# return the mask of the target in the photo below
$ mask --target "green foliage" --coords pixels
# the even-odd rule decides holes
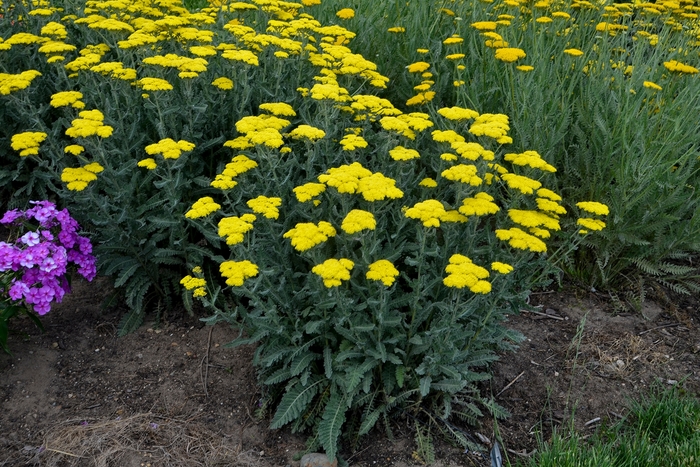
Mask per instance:
[[[648,467],[660,465],[675,467],[696,465],[700,455],[700,437],[698,429],[700,422],[700,403],[695,397],[685,396],[677,388],[665,389],[656,387],[649,395],[638,401],[631,402],[631,415],[612,426],[602,428],[592,439],[584,440],[579,434],[555,432],[550,442],[541,446],[538,453],[526,465],[542,467],[595,466],[629,467],[633,466]]]

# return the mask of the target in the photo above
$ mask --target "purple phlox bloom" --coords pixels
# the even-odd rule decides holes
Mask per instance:
[[[11,210],[6,212],[0,221],[0,223],[5,224],[9,224],[13,222],[17,219],[21,217],[23,217],[23,213],[18,210],[14,209],[16,210]]]
[[[27,217],[33,217],[43,225],[41,226],[48,226],[49,221],[53,221],[57,212],[55,204],[49,201],[30,201],[30,203],[35,205],[35,207],[28,210],[26,212]]]
[[[13,268],[13,266],[15,263],[18,250],[14,245],[9,244],[5,242],[0,242],[0,271],[7,271]]]
[[[26,233],[20,238],[21,242],[29,246],[33,246],[39,243],[40,242],[40,238],[38,233],[31,231]]]
[[[54,235],[48,230],[41,230],[39,232],[44,239],[50,241],[54,240]]]
[[[20,300],[24,298],[25,294],[29,292],[29,288],[26,283],[18,280],[14,280],[9,290],[8,294],[12,300]]]

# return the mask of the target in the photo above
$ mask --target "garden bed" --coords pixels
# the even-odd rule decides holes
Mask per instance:
[[[162,316],[161,325],[150,322],[123,338],[115,337],[121,310],[101,310],[100,303],[110,291],[108,283],[99,280],[92,284],[76,283],[74,292],[43,319],[47,332],[40,334],[27,322],[17,322],[16,328],[27,335],[13,334],[8,341],[14,355],[0,358],[2,413],[0,417],[0,465],[36,465],[195,466],[200,465],[275,466],[296,465],[293,456],[304,449],[304,438],[284,430],[268,430],[269,420],[255,417],[260,396],[254,375],[251,347],[224,348],[238,334],[222,324],[207,328],[199,320],[172,313]],[[697,327],[698,301],[676,299],[673,305],[645,304],[642,314],[613,314],[602,297],[570,291],[532,295],[533,305],[542,304],[541,314],[527,313],[510,317],[508,324],[527,336],[517,353],[504,355],[493,367],[494,378],[483,390],[496,395],[496,400],[513,414],[497,425],[511,461],[536,449],[538,432],[547,440],[552,427],[567,423],[574,412],[576,427],[584,433],[592,433],[597,426],[627,414],[627,399],[645,394],[659,380],[666,386],[677,383],[696,395],[700,386],[700,332]],[[388,439],[382,430],[376,430],[352,453],[346,446],[342,453],[352,466],[397,466],[420,465],[411,455],[415,449],[413,422],[408,416],[395,422],[393,441]],[[451,446],[436,437],[437,465],[489,465],[487,459]],[[472,436],[494,440],[494,423],[487,417],[480,427],[460,426]]]

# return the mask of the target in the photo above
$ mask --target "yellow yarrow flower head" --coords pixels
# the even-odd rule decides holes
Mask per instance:
[[[84,147],[80,145],[75,144],[73,145],[69,145],[64,148],[64,152],[67,154],[78,155],[84,152],[85,148]]]
[[[579,225],[590,231],[599,231],[606,227],[606,223],[598,219],[588,218],[578,218],[577,221],[577,225]]]
[[[390,156],[393,160],[398,161],[406,161],[419,158],[420,154],[416,150],[412,149],[408,149],[402,146],[398,146],[389,151]]]
[[[495,58],[501,61],[508,63],[514,62],[522,58],[526,58],[526,54],[524,50],[517,48],[504,47],[496,49],[495,54]]]
[[[326,241],[337,233],[334,227],[329,223],[325,221],[321,221],[317,224],[309,223],[298,223],[291,229],[284,234],[282,238],[289,238],[293,247],[299,251],[305,251],[317,245]]]
[[[419,186],[420,186],[428,188],[432,188],[437,187],[437,183],[434,179],[426,177],[419,182]]]
[[[207,295],[206,288],[206,280],[202,278],[193,277],[188,275],[181,279],[180,284],[184,286],[186,290],[194,290],[193,297],[197,298],[199,297],[203,297]]]
[[[306,139],[310,141],[316,141],[325,137],[326,133],[322,130],[318,128],[308,125],[302,124],[290,132],[289,136],[293,139],[297,140]]]
[[[420,61],[411,64],[406,67],[409,73],[420,73],[424,72],[430,68],[430,64],[426,62],[422,61]]]
[[[574,48],[564,49],[563,53],[574,57],[578,57],[583,55],[585,53],[579,49]]]
[[[644,87],[647,88],[659,91],[662,90],[662,87],[655,83],[650,81],[644,81],[643,84]]]
[[[359,162],[354,162],[349,165],[345,165],[335,168],[328,169],[326,173],[319,176],[318,180],[328,186],[334,187],[341,193],[345,193],[352,194],[356,193],[361,179],[372,175],[372,172],[365,168]]]
[[[591,201],[586,201],[582,202],[575,203],[577,207],[587,212],[598,215],[609,215],[609,210],[608,206],[602,203]]]
[[[675,60],[671,60],[663,63],[665,68],[672,72],[675,72],[689,74],[695,74],[700,71],[696,68],[682,63]]]
[[[83,97],[83,93],[76,91],[64,91],[53,94],[51,97],[50,105],[55,108],[67,106],[72,106],[75,108],[83,108],[84,104],[80,101]]]
[[[260,110],[266,111],[273,115],[278,116],[295,116],[297,115],[292,106],[286,103],[279,102],[277,103],[264,103],[259,106]]]
[[[508,209],[508,215],[513,222],[522,226],[531,228],[542,227],[549,229],[558,231],[562,229],[557,219],[543,212],[528,210]]]
[[[11,141],[11,146],[15,151],[19,151],[19,156],[24,157],[31,155],[37,155],[39,150],[40,143],[44,141],[47,137],[47,134],[42,132],[23,132],[12,136]]]
[[[537,190],[537,195],[541,197],[549,199],[553,201],[562,201],[562,197],[560,196],[556,193],[546,188],[539,188],[541,189]]]
[[[347,233],[352,235],[363,230],[374,230],[376,227],[376,220],[373,214],[367,211],[356,209],[352,209],[344,219],[341,225],[341,229]]]
[[[160,154],[166,159],[178,159],[183,151],[190,151],[195,148],[195,144],[183,140],[177,141],[177,142],[170,138],[165,138],[156,143],[146,146],[145,150],[147,154],[151,155]]]
[[[492,262],[491,265],[491,269],[501,274],[508,274],[514,270],[513,266],[510,265],[505,263],[499,262]]]
[[[157,164],[153,158],[147,158],[142,160],[137,163],[137,166],[145,168],[149,170],[153,170],[157,168]]]
[[[549,164],[541,158],[540,154],[535,151],[529,150],[519,154],[511,153],[505,154],[504,159],[511,162],[516,165],[529,167],[542,170],[548,172],[556,172],[556,168]]]
[[[92,163],[83,167],[77,168],[66,168],[62,171],[61,178],[62,181],[67,183],[67,188],[72,191],[82,191],[87,187],[89,183],[97,179],[96,173],[98,173],[103,170],[102,166],[97,163]]]
[[[463,43],[464,40],[458,35],[454,35],[450,37],[444,40],[443,39],[443,44],[446,45],[454,45]]]
[[[534,252],[546,252],[547,250],[546,244],[541,240],[535,236],[529,234],[518,228],[513,227],[509,229],[498,229],[495,231],[497,239],[504,241],[508,241],[511,247],[523,250],[528,250]]]
[[[366,276],[367,279],[382,282],[385,286],[390,287],[399,275],[399,272],[396,268],[393,263],[385,259],[382,259],[370,264]]]
[[[218,235],[221,237],[225,237],[227,245],[234,245],[240,243],[244,240],[244,234],[253,229],[253,223],[256,219],[256,216],[252,214],[244,214],[240,217],[234,216],[220,219],[218,226]]]
[[[294,188],[293,190],[298,201],[301,202],[306,202],[323,193],[326,189],[326,185],[322,183],[313,183],[311,182]]]
[[[191,209],[184,214],[186,218],[194,219],[204,217],[220,209],[221,207],[220,205],[214,202],[213,198],[208,197],[201,198],[193,204]]]
[[[248,260],[243,261],[225,261],[220,264],[220,272],[222,276],[227,279],[226,284],[230,286],[242,286],[246,278],[247,279],[257,276],[259,267]]]
[[[494,198],[485,192],[475,194],[472,198],[465,198],[462,202],[462,206],[459,207],[458,211],[466,216],[481,216],[490,214],[494,214],[500,211],[499,206],[493,202]]]
[[[479,113],[471,109],[454,106],[452,107],[439,109],[438,112],[441,116],[453,121],[459,121],[473,119],[477,118],[479,115]]]
[[[395,33],[405,33],[407,28],[399,26],[394,26],[396,27],[391,27],[387,29],[388,32]]]
[[[534,70],[534,67],[530,65],[519,65],[515,67],[517,68],[516,69],[523,72],[529,72]]]
[[[409,218],[420,220],[425,227],[434,227],[436,228],[440,226],[440,221],[447,215],[443,205],[439,200],[430,199],[425,201],[416,203],[415,205],[404,212],[404,215]]]
[[[355,14],[354,10],[350,8],[344,8],[336,12],[336,16],[341,19],[345,20],[354,18]]]
[[[445,269],[448,274],[443,280],[443,284],[449,287],[460,289],[466,287],[470,289],[473,293],[488,294],[491,290],[491,285],[488,281],[484,280],[490,276],[489,272],[484,268],[473,263],[471,259],[461,254],[455,254],[450,257],[449,262]]]
[[[396,199],[403,198],[404,192],[395,186],[396,182],[394,179],[385,176],[381,173],[374,173],[366,177],[359,179],[358,184],[357,193],[361,194],[366,201],[380,201],[386,199]]]
[[[248,207],[252,209],[256,213],[260,214],[269,219],[277,219],[279,216],[279,212],[278,207],[282,204],[282,199],[278,197],[257,196],[259,197],[252,199],[247,202]]]
[[[539,189],[542,185],[539,181],[523,176],[515,174],[509,173],[501,175],[501,177],[511,189],[515,189],[519,190],[522,194],[533,194],[535,190]]]
[[[441,172],[441,176],[449,180],[456,181],[474,186],[480,186],[484,180],[477,175],[478,170],[475,165],[459,164]]]
[[[345,258],[337,259],[331,258],[312,268],[312,272],[320,276],[323,280],[324,286],[328,288],[339,286],[341,285],[343,280],[350,280],[350,272],[354,266],[354,262]]]
[[[479,31],[492,31],[496,29],[497,25],[497,23],[492,21],[481,21],[470,24],[472,27]]]
[[[355,150],[359,148],[365,148],[369,145],[366,140],[360,136],[353,134],[347,134],[339,142],[343,149],[349,151]]]
[[[234,85],[233,81],[231,79],[224,77],[219,77],[212,81],[211,85],[216,87],[222,90],[229,90],[233,89]]]

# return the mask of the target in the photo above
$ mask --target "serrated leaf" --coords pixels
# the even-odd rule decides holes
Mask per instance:
[[[290,369],[292,376],[296,376],[306,369],[312,361],[318,357],[318,355],[311,352],[307,352],[295,358],[292,364]]]
[[[423,397],[427,396],[429,392],[431,387],[432,379],[430,376],[426,376],[420,379],[419,388],[421,396]]]
[[[271,429],[281,428],[280,427],[299,417],[306,408],[313,398],[318,392],[319,386],[323,380],[319,379],[305,387],[299,382],[295,384],[287,390],[281,400],[271,423]]]
[[[338,448],[337,444],[341,429],[345,421],[345,416],[347,409],[344,398],[333,390],[323,413],[322,418],[318,426],[318,432],[320,444],[324,449],[326,454],[331,462],[335,460]]]
[[[404,382],[405,367],[402,365],[396,367],[396,381],[399,388],[403,388]]]

